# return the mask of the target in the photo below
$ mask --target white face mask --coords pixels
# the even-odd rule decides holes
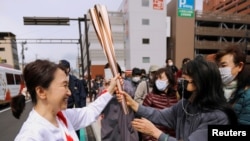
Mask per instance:
[[[167,88],[168,84],[168,81],[166,80],[156,80],[155,85],[156,83],[156,86],[159,91],[163,91]]]
[[[132,81],[137,83],[138,82],[140,81],[140,77],[134,77],[133,76]]]
[[[228,84],[234,80],[235,76],[233,76],[231,72],[232,68],[230,67],[225,67],[223,68],[219,68],[219,69],[221,76],[223,84],[227,85]]]

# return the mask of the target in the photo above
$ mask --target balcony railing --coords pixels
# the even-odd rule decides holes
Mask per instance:
[[[250,24],[250,15],[236,14],[230,14],[218,12],[208,12],[196,11],[196,17],[195,15],[196,20],[207,21],[213,21],[224,22],[235,23]]]
[[[240,37],[244,38],[245,37],[247,32],[249,32],[250,34],[250,31],[246,31],[245,29],[228,29],[216,27],[196,27],[195,30],[196,33],[194,34],[199,35],[214,36],[220,36],[235,37]]]
[[[212,41],[195,41],[195,49],[214,49],[216,50],[225,48],[229,46],[238,46],[242,48],[243,49],[247,48],[246,47],[246,44],[244,43],[234,43],[228,42]],[[247,50],[250,50],[250,45],[248,44]]]

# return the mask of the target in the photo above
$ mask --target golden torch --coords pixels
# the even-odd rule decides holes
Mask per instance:
[[[114,77],[117,73],[118,75],[117,63],[116,61],[114,48],[113,44],[113,40],[111,31],[111,27],[109,21],[109,19],[106,7],[102,5],[96,4],[93,9],[92,7],[89,11],[94,28],[100,43],[103,48],[104,53],[109,63],[113,75]],[[128,114],[129,111],[124,97],[121,103],[121,104],[124,114]],[[122,90],[122,87],[119,80],[117,80],[117,82],[118,90]]]

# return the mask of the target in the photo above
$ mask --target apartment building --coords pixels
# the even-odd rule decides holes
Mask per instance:
[[[16,39],[14,34],[10,32],[0,32],[0,64],[2,66],[11,67],[9,68],[21,69],[19,68],[18,53],[17,48]]]
[[[104,72],[104,65],[109,62],[108,61],[105,55],[102,47],[98,39],[94,28],[92,22],[88,22],[88,33],[89,51],[90,65],[91,63],[90,69],[91,77],[94,78],[97,76],[103,76]],[[116,58],[117,63],[120,65],[123,70],[125,70],[124,68],[125,64],[124,39],[124,31],[123,16],[122,12],[115,12],[109,11],[108,14],[111,26],[112,35]],[[87,56],[85,55],[84,60],[85,72],[85,76],[87,73]],[[83,54],[84,54],[88,54],[87,53],[85,40],[84,41],[84,47]],[[87,18],[90,18],[89,14]],[[83,39],[85,39],[86,38],[84,36]]]

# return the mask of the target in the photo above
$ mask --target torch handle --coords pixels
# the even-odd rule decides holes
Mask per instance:
[[[125,97],[122,95],[122,99],[121,103],[122,109],[124,113],[124,114],[128,114],[129,112],[129,110],[126,103]],[[119,80],[117,80],[117,86],[119,91],[122,91],[123,90]]]

